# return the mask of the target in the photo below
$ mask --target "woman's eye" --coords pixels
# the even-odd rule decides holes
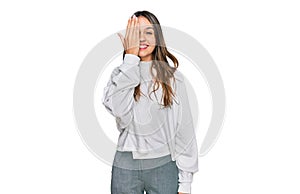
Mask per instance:
[[[146,34],[152,35],[152,32],[146,32]]]

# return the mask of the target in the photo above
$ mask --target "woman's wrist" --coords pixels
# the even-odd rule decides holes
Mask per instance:
[[[127,51],[126,49],[126,54],[132,54],[138,56],[139,51],[135,49],[134,50],[132,49],[128,49]]]

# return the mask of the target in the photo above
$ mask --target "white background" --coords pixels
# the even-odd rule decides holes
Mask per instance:
[[[0,193],[10,194],[29,193],[35,194],[46,193],[85,193],[94,194],[110,192],[110,183],[111,167],[98,160],[86,147],[78,134],[72,110],[73,87],[77,72],[85,56],[97,43],[113,33],[125,27],[128,17],[137,10],[149,10],[159,18],[161,24],[179,29],[186,32],[198,40],[209,52],[218,66],[225,85],[226,95],[226,116],[221,135],[213,148],[205,157],[199,158],[199,172],[195,174],[191,193],[215,194],[224,193],[238,194],[269,193],[299,193],[300,167],[299,149],[300,145],[299,136],[300,95],[299,90],[300,77],[299,58],[300,44],[299,7],[296,0],[276,1],[259,0],[247,1],[182,1],[177,3],[173,1],[140,1],[61,1],[9,1],[0,3],[0,19],[1,23],[0,38],[0,82],[1,86],[0,115],[0,151]]]

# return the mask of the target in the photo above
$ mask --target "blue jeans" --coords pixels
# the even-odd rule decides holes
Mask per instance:
[[[112,167],[111,184],[111,194],[144,194],[144,190],[148,194],[178,194],[178,168],[175,161],[172,161],[170,154],[162,157],[150,159],[133,159],[131,152],[124,152],[116,151],[114,163]]]

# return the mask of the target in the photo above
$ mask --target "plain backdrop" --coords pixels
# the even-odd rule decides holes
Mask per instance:
[[[300,167],[299,147],[300,129],[299,119],[300,113],[300,96],[299,87],[300,79],[299,56],[300,46],[299,6],[296,0],[264,0],[240,1],[236,0],[222,1],[218,0],[204,1],[106,1],[34,1],[1,1],[0,6],[0,68],[0,84],[1,88],[0,103],[0,193],[7,194],[29,193],[33,194],[74,193],[103,194],[110,193],[111,166],[104,164],[91,153],[80,138],[73,115],[73,89],[77,72],[84,58],[93,47],[106,37],[125,27],[128,17],[138,10],[149,10],[157,16],[162,24],[182,30],[197,39],[208,51],[215,61],[223,79],[226,93],[226,115],[221,134],[213,149],[204,157],[199,158],[199,172],[195,174],[191,193],[215,194],[226,193],[236,194],[271,193],[299,193]]]

